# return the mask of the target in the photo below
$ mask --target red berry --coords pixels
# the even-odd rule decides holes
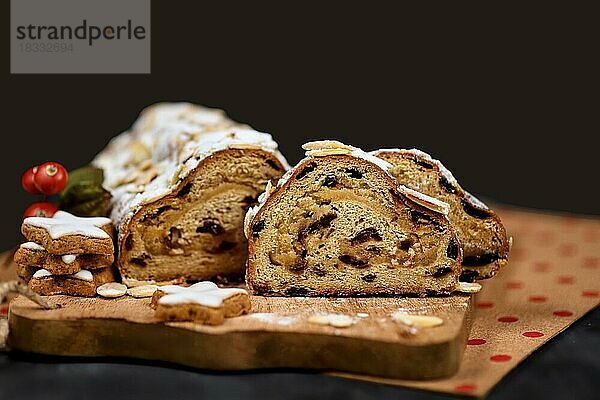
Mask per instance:
[[[68,180],[68,174],[65,168],[61,164],[54,162],[46,162],[38,167],[34,174],[34,181],[35,185],[40,192],[46,195],[53,195],[58,193],[66,187]]]
[[[41,194],[41,193],[37,187],[35,186],[34,177],[37,167],[31,167],[24,172],[21,179],[22,186],[24,190],[32,194]]]
[[[25,211],[23,218],[32,217],[52,217],[58,209],[58,206],[48,202],[37,202],[30,205]]]

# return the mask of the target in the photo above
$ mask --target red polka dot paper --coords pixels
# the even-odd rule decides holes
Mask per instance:
[[[594,219],[519,211],[512,209],[498,209],[500,216],[514,242],[510,255],[510,262],[504,271],[491,280],[483,281],[483,290],[476,295],[475,319],[467,341],[463,362],[457,374],[449,378],[435,381],[409,381],[372,378],[368,380],[390,384],[478,397],[483,397],[507,374],[531,353],[600,303],[600,220]]]

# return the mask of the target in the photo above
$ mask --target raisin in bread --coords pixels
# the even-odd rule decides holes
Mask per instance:
[[[247,253],[243,227],[244,215],[270,180],[278,180],[288,167],[271,136],[236,123],[226,117],[222,111],[185,103],[166,103],[152,106],[143,111],[130,130],[115,138],[94,160],[93,164],[103,169],[105,174],[104,186],[112,193],[111,217],[118,231],[118,267],[124,282],[131,286],[143,283],[179,280],[202,280],[214,278],[238,279],[243,276]]]
[[[463,247],[463,272],[461,280],[471,282],[476,279],[484,279],[492,277],[508,262],[509,240],[499,217],[483,203],[463,189],[452,175],[441,163],[422,151],[414,149],[409,150],[385,149],[372,152],[372,154],[389,162],[394,165],[389,172],[394,176],[398,183],[432,196],[450,205],[449,219],[457,231],[458,236]]]
[[[397,184],[387,172],[392,165],[360,150],[334,141],[306,143],[307,157],[285,175],[274,188],[269,185],[256,206],[249,210],[245,222],[245,231],[249,244],[248,264],[246,274],[247,286],[256,294],[274,296],[302,296],[377,295],[450,293],[456,288],[461,271],[462,254],[457,237],[446,216],[449,205]]]

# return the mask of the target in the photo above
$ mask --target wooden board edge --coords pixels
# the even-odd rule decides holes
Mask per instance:
[[[404,344],[383,342],[339,336],[307,333],[257,331],[246,332],[238,331],[215,335],[158,324],[141,324],[118,319],[98,319],[40,320],[26,317],[17,313],[9,313],[9,346],[16,350],[51,355],[98,357],[120,357],[169,362],[195,368],[225,371],[234,371],[279,368],[293,368],[344,372],[399,379],[432,379],[450,376],[458,370],[473,318],[473,296],[471,296],[460,331],[453,340],[428,346],[408,346]]]

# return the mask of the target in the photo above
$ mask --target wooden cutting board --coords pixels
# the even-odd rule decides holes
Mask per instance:
[[[13,349],[29,352],[66,356],[113,356],[165,361],[203,369],[220,370],[245,370],[267,368],[298,368],[348,372],[400,379],[430,379],[452,375],[459,368],[472,320],[472,296],[459,294],[448,297],[418,298],[281,298],[252,296],[252,314],[228,319],[222,326],[206,326],[189,322],[162,323],[156,320],[148,298],[138,299],[127,296],[115,299],[48,296],[49,301],[61,304],[61,309],[45,310],[20,295],[11,301],[9,312],[9,346]],[[431,315],[442,318],[444,323],[438,327],[418,329],[414,333],[404,325],[393,320],[392,314],[399,311],[412,314]],[[345,314],[354,318],[355,324],[345,328],[308,323],[308,317],[321,313]]]

